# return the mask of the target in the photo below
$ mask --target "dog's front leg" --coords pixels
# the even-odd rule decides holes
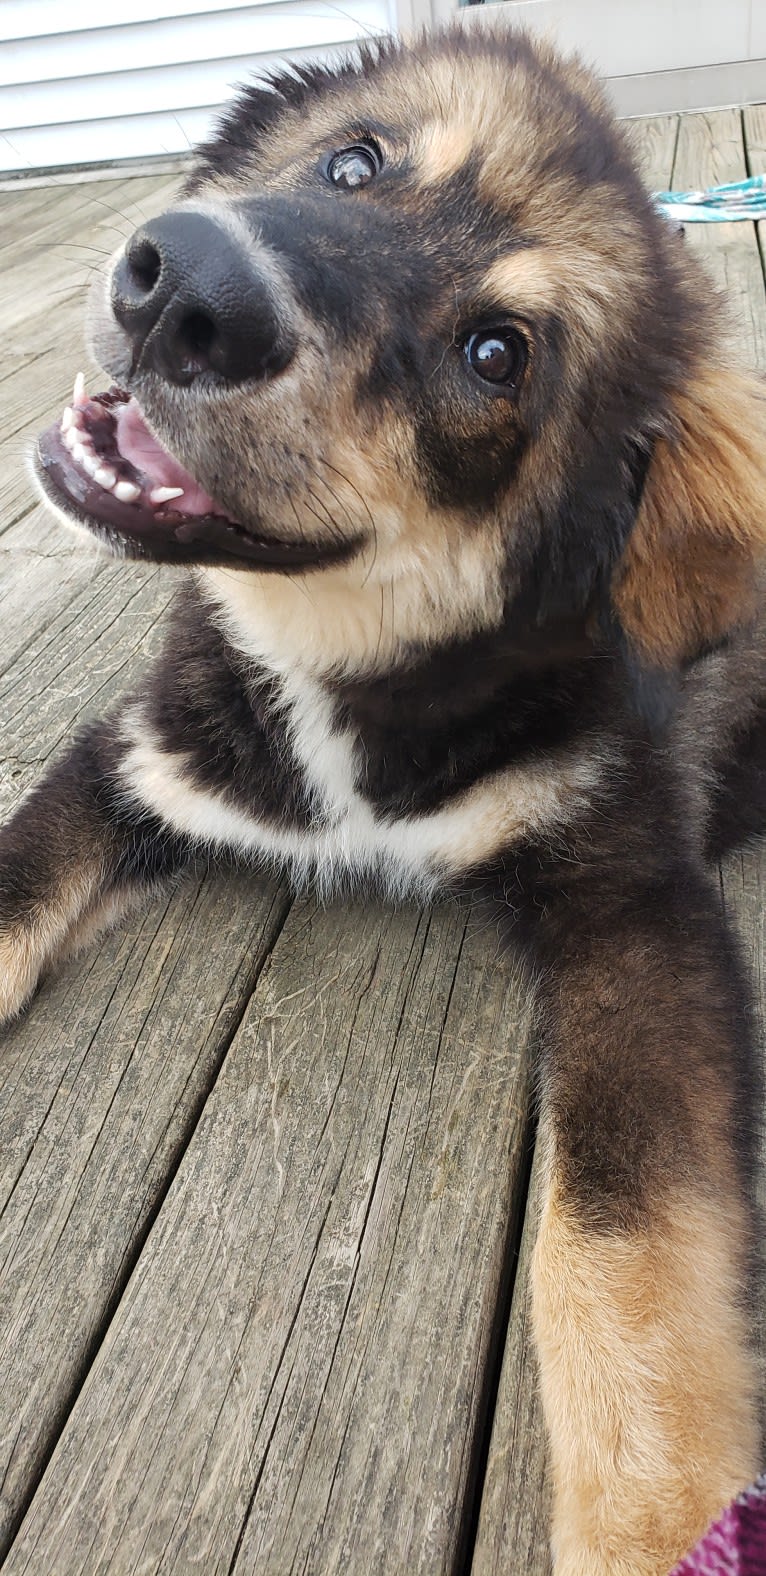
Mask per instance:
[[[120,764],[127,748],[116,723],[106,721],[91,726],[56,764],[0,831],[0,1024],[18,1014],[46,968],[116,922],[151,888],[186,863],[190,847],[163,827],[158,820],[129,801],[120,778]]]
[[[532,1272],[533,1319],[554,1481],[554,1576],[665,1576],[734,1495],[754,1478],[759,1467],[755,1403],[757,1381],[743,1302],[752,1232],[746,1186],[749,1048],[737,961],[704,881],[687,872],[658,887],[628,894],[570,893],[562,915],[551,902],[540,925],[542,985],[542,1140],[545,1158],[544,1198]]]

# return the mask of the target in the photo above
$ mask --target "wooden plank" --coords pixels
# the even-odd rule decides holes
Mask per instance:
[[[24,1020],[3,1036],[3,1098],[0,1110],[0,1485],[0,1560],[13,1535],[121,1291],[216,1074],[261,965],[283,920],[288,899],[268,884],[251,877],[237,883],[221,878],[190,883],[65,969],[41,994]]]
[[[529,1299],[529,1273],[536,1232],[541,1186],[539,1156],[536,1152],[530,1184],[485,1477],[483,1484],[471,1570],[479,1576],[505,1576],[517,1572],[526,1576],[549,1576],[551,1566],[547,1539],[552,1504],[546,1470],[546,1443],[533,1354]]]
[[[304,902],[293,911],[272,954],[180,1170],[4,1569],[12,1576],[24,1572],[217,1572],[436,1573],[454,1569],[482,1409],[482,1390],[526,1134],[528,1089],[524,1015],[508,967],[500,964],[485,929],[446,905],[429,915],[350,905],[323,912]]]
[[[221,878],[197,879],[159,903],[48,983],[23,1022],[3,1035],[3,1090],[0,1125],[0,1557],[11,1540],[194,1125],[263,963],[288,909],[288,899],[273,884],[248,876],[234,884]],[[0,815],[8,812],[51,754],[85,718],[132,682],[158,642],[157,624],[171,594],[174,576],[151,565],[121,563],[84,549],[26,496],[26,518],[2,537],[0,588]],[[72,383],[72,326],[59,313],[49,352],[40,365],[18,369],[4,381],[4,411],[28,414],[37,430]],[[91,187],[87,202],[70,188],[47,191],[42,211],[48,233],[67,234],[67,226],[89,224],[94,234],[109,220]],[[14,234],[17,253],[27,247],[30,205],[14,198],[3,203],[6,229]],[[11,442],[4,447],[0,487],[24,486],[21,457]],[[130,186],[128,201],[164,202],[166,180]],[[32,250],[27,266],[37,288],[42,278]],[[118,202],[125,183],[112,181],[106,189]],[[41,323],[52,309],[40,286]]]
[[[743,112],[743,126],[748,175],[766,174],[766,103],[748,107]],[[766,276],[766,220],[762,220],[756,227],[759,239],[762,266]]]
[[[23,245],[30,266],[39,253],[77,233],[81,225],[101,220],[119,224],[126,235],[141,222],[144,204],[156,190],[178,184],[179,177],[145,170],[141,175],[127,176],[113,173],[105,178],[81,184],[55,183],[32,191],[22,188],[0,193],[0,210],[3,216],[3,231],[0,240],[0,273],[19,264],[19,243]]]
[[[760,257],[753,225],[741,223],[690,224],[685,229],[686,244],[700,252],[710,273],[725,295],[731,312],[734,341],[751,364],[766,370],[766,313],[763,308],[764,287]],[[682,117],[674,174],[674,186],[678,189],[739,180],[747,174],[743,141],[741,111],[734,109]]]
[[[672,176],[673,162],[681,118],[674,114],[650,117],[627,124],[625,128],[640,163],[644,182],[650,192],[669,189]]]
[[[754,175],[766,172],[766,103],[747,107],[743,113],[744,135],[748,167],[748,173]]]
[[[24,213],[24,194],[12,194],[1,197],[4,243],[0,249],[0,276],[2,298],[0,322],[4,332],[17,337],[26,318],[45,316],[50,329],[55,329],[56,296],[62,288],[70,291],[88,272],[94,260],[106,260],[140,223],[167,205],[177,188],[176,178],[154,176],[98,183],[82,188],[73,187],[53,188],[47,192],[45,205],[37,219],[30,220]]]
[[[122,1286],[250,991],[258,967],[285,912],[286,899],[252,878],[234,887],[221,880],[193,884],[78,961],[45,990],[21,1025],[3,1037],[3,1098],[0,1110],[0,1257],[3,1288],[0,1313],[0,1554],[14,1530],[73,1398],[94,1342]],[[137,679],[141,666],[158,642],[157,624],[171,594],[172,576],[151,566],[93,558],[86,552],[47,557],[7,551],[0,590],[3,641],[0,656],[0,813],[5,813],[40,774],[42,764],[83,719]]]
[[[155,567],[73,554],[65,557],[37,558],[13,554],[0,582],[0,616],[3,620],[3,639],[0,660],[0,756],[0,814],[6,815],[21,794],[39,775],[46,760],[91,714],[104,711],[120,691],[137,683],[148,657],[159,645],[158,621],[170,601],[173,577]]]

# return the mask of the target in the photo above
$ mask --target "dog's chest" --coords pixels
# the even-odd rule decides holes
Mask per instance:
[[[276,711],[280,726],[267,747],[275,775],[290,782],[289,799],[303,808],[277,815],[259,805],[253,790],[233,782],[212,786],[205,776],[199,751],[179,749],[179,739],[165,737],[141,706],[133,707],[125,722],[126,751],[120,772],[130,793],[176,831],[204,845],[231,850],[251,860],[287,868],[296,887],[316,884],[325,896],[339,888],[371,884],[396,897],[426,897],[530,835],[546,832],[575,814],[593,788],[598,772],[591,752],[559,762],[537,760],[485,774],[457,794],[446,796],[425,814],[385,811],[365,790],[365,746],[358,732],[340,722],[332,695],[315,679],[283,677]],[[263,743],[254,733],[253,751],[263,750]]]

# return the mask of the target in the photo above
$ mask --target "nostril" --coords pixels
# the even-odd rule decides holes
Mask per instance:
[[[196,355],[207,356],[211,349],[216,333],[215,325],[211,317],[201,311],[194,311],[184,316],[179,326],[179,336],[186,347]]]
[[[290,325],[282,321],[267,278],[247,251],[235,244],[215,219],[193,210],[170,211],[140,227],[130,238],[112,273],[110,300],[112,316],[133,346],[134,366],[150,367],[170,382],[188,386],[199,376],[214,384],[224,380],[231,383],[274,377],[288,365],[297,349]]]
[[[161,254],[147,237],[143,237],[131,246],[126,258],[130,280],[139,290],[147,294],[153,291],[159,280],[162,268]]]
[[[214,320],[206,313],[200,310],[194,310],[184,314],[177,326],[175,334],[176,351],[179,368],[183,373],[185,378],[192,378],[200,373],[210,369],[213,350],[216,341],[219,336]]]

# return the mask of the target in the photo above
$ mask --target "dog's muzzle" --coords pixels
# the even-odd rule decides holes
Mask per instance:
[[[276,375],[288,365],[295,351],[295,338],[278,313],[271,282],[247,250],[246,239],[232,236],[224,226],[207,213],[184,209],[168,212],[138,229],[128,242],[113,272],[110,310],[132,344],[133,370],[152,370],[176,385],[189,385],[202,374],[214,374],[232,384]]]

